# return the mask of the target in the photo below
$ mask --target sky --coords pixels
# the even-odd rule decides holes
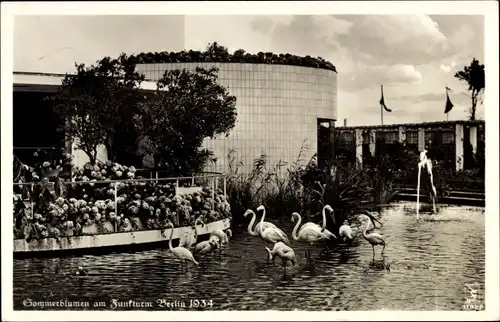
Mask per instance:
[[[361,125],[380,124],[380,85],[384,85],[385,102],[391,113],[384,112],[384,124],[441,121],[447,119],[444,113],[446,85],[451,88],[450,98],[455,106],[449,115],[449,120],[467,119],[470,99],[467,95],[467,86],[454,78],[455,72],[471,62],[474,57],[484,64],[484,17],[468,15],[363,15],[230,16],[150,16],[138,15],[134,16],[17,16],[14,21],[14,71],[21,71],[62,73],[74,71],[75,62],[90,64],[105,56],[117,57],[122,51],[128,54],[156,51],[202,50],[210,42],[216,41],[231,51],[242,48],[251,53],[263,52],[286,53],[323,57],[333,63],[338,71],[338,127],[347,119],[347,125]],[[484,118],[484,109],[480,105],[475,116],[480,119]]]

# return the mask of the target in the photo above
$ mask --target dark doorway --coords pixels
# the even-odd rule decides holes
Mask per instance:
[[[64,146],[64,135],[57,131],[60,121],[58,116],[54,113],[50,102],[43,99],[51,93],[28,91],[13,91],[13,153],[20,161],[26,164],[31,165],[38,160],[33,154],[38,149],[42,150],[50,155],[51,152]]]
[[[326,169],[333,164],[334,156],[334,137],[335,121],[331,119],[323,119],[317,118],[317,151],[318,167],[321,169]]]

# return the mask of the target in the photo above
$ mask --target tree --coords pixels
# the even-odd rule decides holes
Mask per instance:
[[[135,154],[135,149],[130,147],[130,131],[137,107],[144,99],[144,95],[140,93],[139,87],[145,76],[135,71],[135,64],[123,53],[116,59],[105,57],[94,65],[76,64],[76,74],[67,74],[62,81],[62,85],[57,94],[50,98],[54,103],[55,110],[63,120],[60,130],[75,139],[77,147],[88,156],[91,163],[95,165],[98,146],[103,144],[107,150],[108,158],[112,161]]]
[[[479,63],[477,59],[473,58],[473,59],[469,66],[464,66],[463,70],[456,72],[455,77],[461,81],[465,82],[468,86],[468,89],[471,93],[471,97],[470,120],[475,120],[475,117],[478,99],[480,94],[484,93],[485,83],[485,78],[484,65]]]
[[[236,118],[236,97],[230,95],[224,86],[217,84],[218,68],[205,69],[197,67],[195,71],[181,70],[168,70],[157,83],[158,88],[153,97],[142,105],[142,111],[136,115],[135,124],[137,133],[141,133],[140,142],[141,156],[153,156],[155,167],[163,167],[169,171],[171,175],[180,175],[192,173],[202,170],[205,164],[213,158],[212,152],[201,148],[204,139],[208,137],[213,138],[220,134],[228,134],[235,124]]]

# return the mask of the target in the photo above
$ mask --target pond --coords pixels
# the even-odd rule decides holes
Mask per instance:
[[[14,310],[45,308],[32,306],[34,301],[69,301],[88,301],[89,309],[146,310],[189,310],[191,305],[204,306],[204,310],[433,310],[463,310],[466,286],[472,283],[478,291],[477,303],[483,304],[485,269],[485,229],[484,208],[440,205],[439,212],[433,221],[423,214],[421,221],[416,222],[414,202],[399,202],[382,209],[378,218],[384,225],[375,231],[383,235],[387,244],[383,259],[380,247],[376,247],[376,260],[372,262],[372,246],[360,235],[351,246],[338,245],[331,254],[319,256],[320,244],[312,249],[317,261],[313,270],[307,264],[304,245],[290,240],[299,260],[299,267],[292,278],[285,278],[280,259],[273,265],[267,263],[267,255],[263,241],[248,234],[245,226],[233,227],[233,236],[229,245],[223,248],[221,257],[208,258],[204,267],[191,266],[184,274],[168,249],[158,249],[144,252],[45,259],[14,260]],[[293,225],[289,218],[269,220],[285,231],[291,240]],[[74,273],[80,265],[89,271],[85,276],[78,276]],[[60,308],[52,306],[44,309],[73,309],[67,305]],[[113,300],[119,301],[110,306]]]

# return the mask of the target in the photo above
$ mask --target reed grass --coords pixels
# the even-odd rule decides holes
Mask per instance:
[[[260,205],[266,206],[266,215],[270,217],[290,217],[293,211],[299,212],[306,221],[321,222],[321,211],[324,205],[329,204],[334,210],[333,216],[327,218],[327,226],[336,231],[346,218],[351,221],[366,210],[373,210],[378,204],[386,204],[397,192],[401,185],[416,184],[416,178],[418,155],[396,144],[390,153],[375,158],[367,159],[363,167],[362,165],[337,157],[329,169],[319,169],[317,161],[317,155],[313,155],[309,160],[304,160],[309,148],[304,140],[295,162],[288,164],[280,160],[275,164],[269,164],[267,155],[262,155],[254,161],[250,171],[242,172],[244,164],[235,157],[236,151],[232,150],[228,154],[229,173],[227,189],[234,220],[238,223],[246,209],[254,209]],[[434,177],[439,196],[445,195],[449,189],[444,176],[444,170],[437,164],[434,168]]]

